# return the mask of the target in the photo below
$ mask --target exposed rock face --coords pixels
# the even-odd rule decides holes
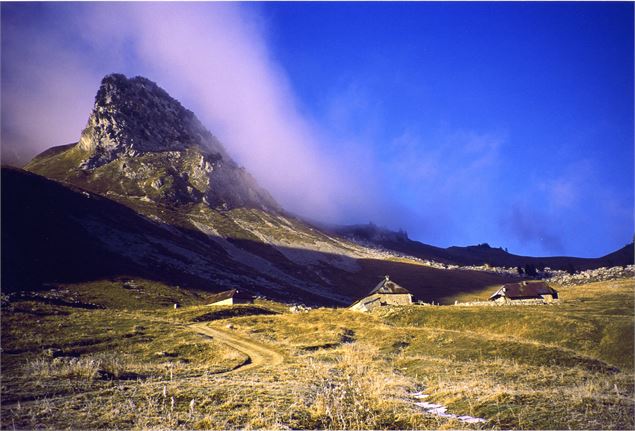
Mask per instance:
[[[97,93],[93,111],[79,141],[79,146],[92,155],[85,161],[83,168],[92,169],[112,161],[121,155],[132,156],[145,152],[180,151],[193,147],[206,147],[211,152],[227,157],[223,149],[216,139],[203,127],[191,111],[185,109],[182,105],[154,83],[145,78],[139,77],[129,79],[119,74],[105,76]]]
[[[279,207],[268,192],[259,187],[255,180],[229,157],[222,145],[200,122],[195,115],[153,82],[143,77],[127,78],[119,73],[105,76],[96,97],[93,110],[77,145],[62,152],[51,152],[43,161],[39,155],[27,168],[37,172],[41,166],[44,174],[94,190],[173,204],[202,202],[213,207],[227,208],[248,207],[279,212]],[[57,164],[61,166],[53,176],[50,171]]]

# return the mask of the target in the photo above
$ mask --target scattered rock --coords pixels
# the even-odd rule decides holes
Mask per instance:
[[[61,356],[57,357],[54,357],[53,361],[51,362],[55,365],[72,365],[76,364],[80,361],[77,357],[71,356]]]
[[[63,356],[63,352],[62,349],[56,348],[49,348],[44,351],[45,356],[53,358],[55,358]]]
[[[112,373],[106,370],[100,369],[98,369],[95,374],[96,378],[100,380],[114,380],[116,376]]]
[[[292,305],[289,309],[290,312],[295,314],[298,313],[306,313],[312,309],[302,304],[297,304],[299,305]]]
[[[354,331],[350,329],[345,329],[342,333],[340,337],[340,342],[344,344],[352,343],[356,340],[356,336],[355,331]]]
[[[635,265],[630,265],[624,267],[620,266],[605,268],[606,267],[570,274],[564,271],[559,271],[544,269],[550,282],[563,285],[574,285],[625,278],[631,278],[635,276]]]
[[[138,333],[143,332],[146,328],[144,326],[140,325],[134,325],[132,329],[134,331],[132,332]]]
[[[170,352],[160,351],[155,353],[155,356],[162,357],[177,357],[178,355],[178,353],[174,352]]]

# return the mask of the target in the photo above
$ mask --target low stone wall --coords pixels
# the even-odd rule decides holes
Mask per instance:
[[[564,285],[576,285],[589,283],[593,282],[613,280],[618,279],[635,277],[635,265],[630,265],[625,267],[597,268],[599,269],[589,270],[573,274],[569,274],[563,271],[553,271],[547,275],[547,281],[550,283],[554,283]]]
[[[495,301],[473,301],[469,302],[464,302],[458,303],[460,302],[455,302],[454,306],[497,306],[502,305],[504,304],[500,304],[493,302]]]
[[[541,299],[523,299],[521,300],[517,300],[505,302],[487,301],[476,301],[460,303],[456,302],[453,306],[517,306],[538,305],[542,305],[555,304],[559,301],[555,300],[550,303],[548,303]]]

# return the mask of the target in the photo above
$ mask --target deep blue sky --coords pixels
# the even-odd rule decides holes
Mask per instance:
[[[633,235],[633,4],[561,3],[445,3],[287,4],[272,3],[263,8],[271,24],[271,42],[276,58],[286,69],[304,110],[328,125],[331,99],[339,92],[356,91],[360,98],[344,127],[351,136],[370,136],[375,149],[386,161],[394,158],[395,148],[389,143],[406,130],[419,145],[421,157],[448,142],[439,161],[450,159],[439,175],[454,176],[472,157],[454,153],[448,134],[472,133],[501,139],[498,158],[489,169],[475,171],[485,190],[462,192],[467,183],[454,187],[443,197],[425,181],[403,181],[400,175],[386,175],[387,186],[415,211],[425,213],[427,206],[445,206],[452,223],[451,231],[433,235],[444,245],[488,241],[524,252],[575,252],[582,255],[596,255],[623,244]],[[427,237],[426,225],[410,227],[411,236]],[[608,207],[624,205],[621,216]],[[431,186],[445,182],[434,178]]]
[[[518,254],[600,256],[623,246],[633,238],[634,128],[633,3],[273,3],[233,4],[217,18],[224,4],[170,5],[170,15],[145,19],[159,7],[151,3],[139,5],[131,12],[128,5],[105,5],[97,12],[88,5],[2,5],[3,93],[3,156],[20,153],[15,142],[33,142],[30,148],[44,149],[35,134],[47,135],[53,126],[23,127],[11,112],[31,112],[8,96],[33,98],[33,105],[73,110],[63,122],[79,124],[56,140],[75,139],[86,120],[99,77],[113,71],[149,76],[194,110],[240,161],[287,206],[313,218],[348,223],[374,221],[392,228],[405,228],[413,238],[442,247],[487,242]],[[306,166],[307,176],[315,177],[313,166],[325,167],[323,177],[302,187],[325,191],[316,200],[332,198],[336,208],[322,211],[318,204],[303,207],[294,191],[278,185],[302,183],[285,179],[284,166]],[[46,90],[26,90],[27,69],[45,84],[48,79],[38,71],[51,50],[66,62],[48,58],[59,95]],[[161,42],[159,25],[171,29],[167,41],[176,40],[184,47],[195,46],[194,55],[180,57],[178,46],[172,51]],[[256,123],[270,124],[244,136],[234,132]],[[201,80],[227,88],[228,94],[198,86]],[[180,11],[193,8],[200,26],[190,23]],[[272,159],[283,150],[291,155],[279,168]],[[89,29],[82,24],[94,13],[102,20]],[[72,100],[62,101],[70,87],[81,87]],[[32,40],[58,41],[45,50]],[[305,140],[312,142],[298,151],[293,144]],[[28,60],[18,58],[25,50],[31,53]],[[252,137],[272,136],[270,143]],[[237,73],[224,75],[223,65]],[[212,99],[220,99],[227,103],[215,106]],[[83,81],[72,75],[82,70]],[[199,76],[192,69],[206,70]],[[44,109],[42,118],[52,118]]]

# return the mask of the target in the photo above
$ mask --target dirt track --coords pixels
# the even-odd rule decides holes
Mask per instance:
[[[190,326],[195,332],[215,339],[247,355],[250,359],[245,364],[228,372],[229,373],[238,373],[247,371],[264,366],[268,366],[281,364],[284,360],[283,356],[277,352],[259,343],[241,337],[227,331],[216,328],[212,328],[203,324],[195,324]]]
[[[247,339],[238,336],[228,331],[209,327],[204,324],[194,324],[189,327],[198,333],[212,338],[226,344],[235,349],[248,356],[249,359],[242,365],[229,371],[220,374],[227,374],[240,373],[266,366],[276,365],[280,364],[284,361],[284,357],[280,354],[263,345]],[[23,408],[42,402],[38,399],[33,400],[23,400],[2,403],[2,410],[6,412],[6,409],[15,408],[19,405]],[[54,401],[67,399],[67,396],[60,396],[47,399],[50,401]],[[94,393],[103,391],[103,388],[89,392]],[[74,397],[83,396],[87,393],[75,394]],[[164,385],[164,381],[152,383]]]

